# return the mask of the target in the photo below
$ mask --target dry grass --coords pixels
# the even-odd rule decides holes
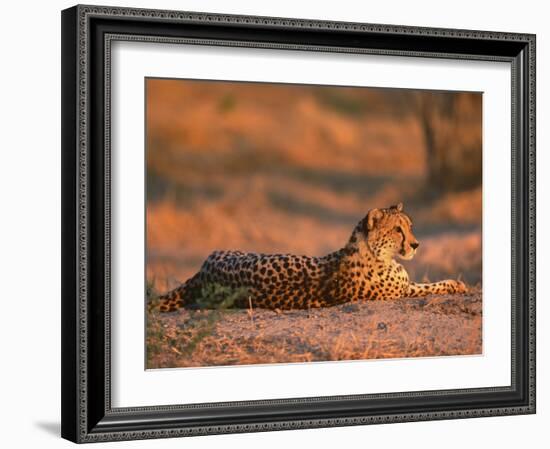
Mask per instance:
[[[481,322],[482,318],[481,292],[476,290],[468,295],[433,296],[425,298],[407,298],[391,302],[379,301],[360,304],[347,304],[330,308],[280,312],[265,310],[190,311],[184,310],[168,314],[151,313],[148,318],[147,335],[147,352],[148,368],[185,367],[325,361],[481,354],[482,348]]]
[[[357,221],[361,219],[367,208],[358,198],[342,195],[340,201],[319,189],[310,193],[307,188],[296,188],[302,202],[315,205],[325,213],[321,217],[313,211],[295,211],[284,205],[272,206],[266,186],[269,180],[256,184],[250,179],[250,187],[242,187],[242,197],[236,188],[227,188],[227,197],[214,201],[203,201],[199,206],[183,208],[168,200],[150,204],[147,210],[148,278],[154,280],[160,292],[174,287],[194,274],[211,251],[223,249],[270,253],[288,253],[312,255],[323,255],[340,248],[344,245]],[[434,204],[404,205],[414,219],[416,237],[420,240],[421,246],[414,260],[403,263],[414,281],[462,276],[469,284],[476,285],[481,281],[481,227],[479,223],[481,213],[480,190],[459,194],[451,194]],[[369,204],[384,205],[398,202],[399,194],[386,195],[383,191],[379,196],[389,196]],[[393,190],[402,192],[407,189],[395,185]],[[462,199],[468,195],[473,199],[467,203]]]

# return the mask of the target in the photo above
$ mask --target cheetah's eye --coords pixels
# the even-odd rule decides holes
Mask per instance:
[[[394,229],[396,232],[403,233],[403,231],[401,227],[400,226],[396,226]]]

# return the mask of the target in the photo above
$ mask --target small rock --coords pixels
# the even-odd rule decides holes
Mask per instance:
[[[347,313],[351,313],[359,311],[359,306],[356,304],[347,304],[342,307],[342,311],[346,312]]]
[[[382,330],[386,331],[387,329],[387,325],[383,322],[379,322],[377,326],[377,327],[378,330]]]

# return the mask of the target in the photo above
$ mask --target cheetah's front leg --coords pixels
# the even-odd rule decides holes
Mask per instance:
[[[462,281],[448,280],[445,280],[433,283],[409,283],[407,296],[416,297],[425,296],[431,294],[443,294],[466,293],[467,289],[465,285]]]

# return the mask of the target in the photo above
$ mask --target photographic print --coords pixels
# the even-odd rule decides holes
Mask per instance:
[[[482,93],[464,92],[202,80],[146,78],[146,365],[147,369],[471,355],[482,354]]]

